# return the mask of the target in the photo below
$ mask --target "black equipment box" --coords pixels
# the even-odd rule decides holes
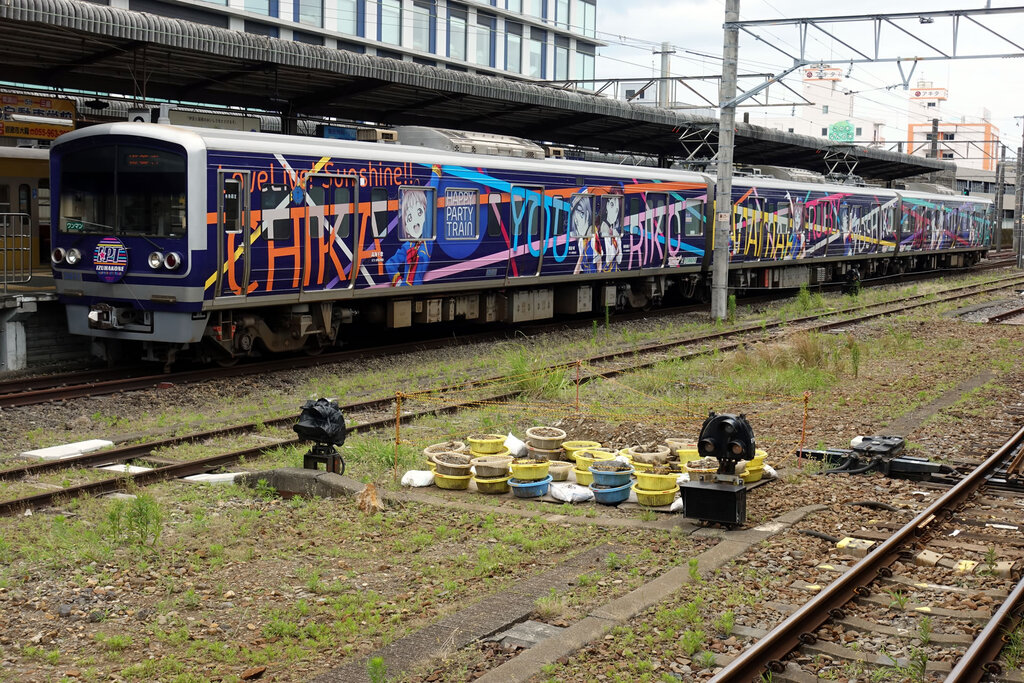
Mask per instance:
[[[737,485],[721,483],[685,482],[681,488],[685,517],[708,522],[715,522],[730,526],[741,525],[746,521],[746,487],[742,484]]]

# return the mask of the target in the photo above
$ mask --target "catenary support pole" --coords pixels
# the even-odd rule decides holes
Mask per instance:
[[[726,0],[723,60],[723,71],[719,94],[720,108],[718,159],[718,170],[716,186],[711,305],[711,317],[716,320],[724,320],[727,315],[729,247],[731,229],[730,220],[732,213],[732,183],[735,131],[735,103],[731,102],[735,98],[737,83],[738,40],[739,29],[730,24],[739,20],[739,0]]]
[[[1005,175],[1006,145],[1000,144],[1001,149],[1000,160],[998,163],[996,184],[994,220],[993,223],[995,231],[995,246],[997,252],[1001,249],[1002,242],[1003,220],[1003,209],[1005,190]]]
[[[658,86],[658,106],[662,108],[668,108],[671,104],[671,96],[670,89],[671,65],[670,55],[674,53],[670,43],[666,42],[662,42],[660,51],[655,51],[655,54],[660,54],[661,58],[660,80]]]
[[[1022,208],[1024,208],[1024,186],[1022,186],[1022,176],[1024,176],[1024,147],[1018,147],[1015,182],[1015,196],[1013,222],[1014,250],[1017,259],[1016,268],[1024,268],[1024,231],[1024,222],[1022,222]]]

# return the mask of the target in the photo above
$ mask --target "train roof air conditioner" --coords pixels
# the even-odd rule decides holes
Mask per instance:
[[[390,143],[394,143],[398,141],[398,134],[395,130],[375,128],[362,128],[357,131],[357,140],[360,141]]]
[[[397,130],[401,144],[425,147],[447,151],[533,159],[542,159],[546,157],[544,148],[527,140],[511,136],[465,131],[417,126],[399,126]]]

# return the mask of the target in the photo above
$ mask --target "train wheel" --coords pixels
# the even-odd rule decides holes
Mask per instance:
[[[241,358],[237,356],[218,355],[214,357],[214,361],[218,366],[226,368],[235,366]]]

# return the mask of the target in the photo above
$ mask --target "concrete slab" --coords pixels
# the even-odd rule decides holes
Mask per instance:
[[[21,452],[19,456],[27,458],[36,458],[44,460],[59,460],[76,456],[114,446],[113,441],[98,439],[83,441]]]
[[[239,472],[235,473],[200,474],[184,477],[182,480],[195,483],[222,484],[232,484],[241,476],[246,473]]]
[[[324,498],[353,496],[362,491],[366,485],[349,477],[323,471],[300,468],[280,468],[275,470],[243,473],[237,480],[240,485],[255,487],[259,481],[264,480],[282,494]]]
[[[113,465],[109,465],[96,468],[97,469],[120,473],[134,474],[151,471],[153,468],[138,466],[127,464],[117,464]]]
[[[509,649],[516,647],[527,649],[546,639],[558,636],[565,628],[531,620],[515,624],[512,628],[490,637],[484,640],[499,642],[504,648]]]

